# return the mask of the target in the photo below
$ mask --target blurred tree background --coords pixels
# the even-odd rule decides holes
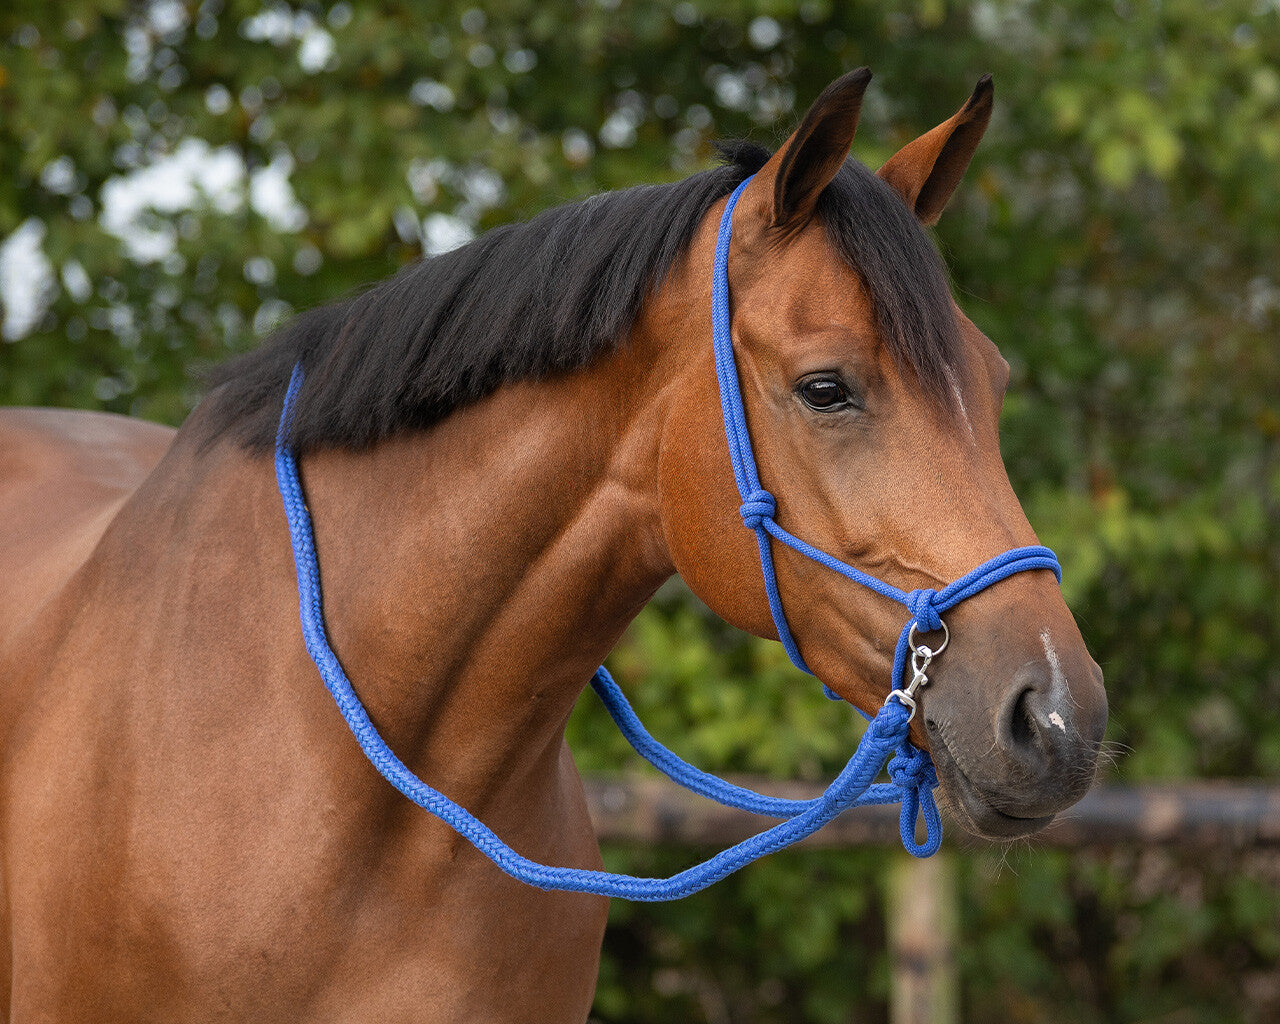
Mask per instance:
[[[681,177],[710,163],[714,138],[747,135],[774,145],[832,77],[864,63],[875,71],[854,153],[871,166],[957,109],[981,73],[995,73],[997,113],[968,178],[936,233],[961,303],[1014,365],[1003,427],[1006,461],[1035,528],[1062,556],[1067,596],[1110,683],[1115,780],[1280,775],[1280,343],[1280,5],[1271,0],[924,0],[687,0],[263,3],[258,0],[9,0],[0,11],[0,294],[5,297],[0,402],[100,408],[177,423],[200,397],[199,369],[254,344],[289,313],[337,296],[505,221],[605,189]],[[1236,1022],[1280,1019],[1280,865],[1274,855],[1224,855],[1209,865],[1164,848],[1090,853],[990,849],[960,841],[963,1014],[967,1020]],[[779,854],[705,893],[671,906],[615,904],[595,1007],[600,1022],[827,1022],[887,1019],[883,873],[894,851]],[[653,730],[700,764],[817,780],[839,768],[855,737],[847,716],[788,666],[778,646],[734,635],[673,587],[642,615],[612,661]],[[626,749],[594,707],[580,709],[571,738],[585,770],[618,770]],[[688,864],[693,851],[606,851],[611,866],[648,873]]]

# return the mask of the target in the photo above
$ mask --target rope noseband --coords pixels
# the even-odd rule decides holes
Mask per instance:
[[[931,856],[941,843],[941,822],[932,793],[938,782],[930,757],[907,740],[917,689],[928,682],[925,670],[947,643],[935,650],[915,643],[914,633],[946,629],[940,614],[1015,572],[1045,568],[1062,577],[1054,552],[1039,546],[1017,548],[996,557],[940,590],[901,591],[805,543],[776,524],[777,499],[761,485],[750,441],[731,340],[727,268],[732,212],[750,177],[731,194],[721,219],[715,257],[712,306],[714,349],[726,432],[745,525],[756,533],[767,599],[781,640],[792,662],[808,673],[783,611],[771,549],[771,537],[854,581],[906,606],[910,615],[895,650],[891,690],[843,770],[820,797],[805,801],[775,798],[724,781],[685,762],[648,733],[603,665],[590,681],[622,733],[642,757],[678,784],[725,805],[785,820],[676,875],[664,879],[539,864],[517,853],[467,810],[414,775],[390,749],[375,728],[330,645],[324,625],[322,593],[312,526],[288,437],[294,403],[304,380],[301,365],[295,365],[283,405],[276,443],[275,466],[295,558],[304,644],[368,761],[402,794],[450,826],[511,877],[543,889],[577,891],[644,901],[672,900],[694,893],[755,860],[806,838],[849,807],[901,802],[900,828],[903,845],[914,856]],[[913,679],[904,689],[902,685],[909,651],[913,662]],[[924,816],[925,842],[915,843],[917,817]],[[874,782],[886,763],[890,783]]]

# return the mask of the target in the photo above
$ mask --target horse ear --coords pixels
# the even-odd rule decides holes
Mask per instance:
[[[967,168],[989,122],[994,88],[990,74],[980,78],[971,97],[956,115],[904,147],[883,165],[877,174],[899,193],[923,224],[932,225],[936,223]]]
[[[802,227],[811,216],[819,195],[840,169],[848,155],[857,126],[863,95],[872,76],[869,68],[863,67],[846,74],[829,85],[813,103],[798,128],[756,175],[743,198],[764,217],[768,226],[788,231]]]

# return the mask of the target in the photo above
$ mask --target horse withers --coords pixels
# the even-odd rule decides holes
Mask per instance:
[[[924,230],[940,216],[986,128],[993,91],[985,78],[962,109],[871,173],[848,156],[868,75],[859,70],[831,84],[777,154],[739,143],[723,165],[671,185],[641,187],[558,208],[416,265],[357,297],[307,313],[233,364],[179,432],[95,413],[0,411],[0,878],[0,1007],[8,1020],[283,1020],[583,1021],[590,1006],[608,900],[584,893],[544,891],[509,878],[452,830],[405,799],[370,766],[325,692],[300,633],[293,556],[271,456],[290,375],[305,372],[286,431],[313,523],[329,640],[378,731],[409,769],[477,816],[523,855],[552,865],[597,868],[601,860],[563,728],[575,699],[630,620],[674,571],[725,620],[763,637],[777,637],[752,532],[744,529],[721,415],[711,337],[712,255],[726,198],[742,184],[728,266],[733,354],[760,479],[776,498],[779,526],[904,591],[941,586],[1006,549],[1036,543],[1002,466],[996,426],[1009,369],[992,344],[956,307]],[[1034,832],[1090,786],[1107,710],[1100,676],[1048,570],[1007,578],[946,613],[951,641],[920,692],[911,737],[932,754],[951,815],[972,833],[1001,840]],[[777,591],[799,656],[834,693],[871,713],[885,701],[902,607],[777,543]]]

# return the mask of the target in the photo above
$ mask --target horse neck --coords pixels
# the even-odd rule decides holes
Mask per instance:
[[[302,478],[314,524],[330,641],[372,716],[404,761],[430,776],[447,768],[461,788],[470,780],[482,790],[496,772],[519,774],[558,759],[564,724],[575,699],[626,626],[673,568],[662,535],[657,488],[657,457],[663,412],[662,355],[636,337],[632,343],[588,369],[550,381],[509,386],[424,432],[395,437],[367,451],[320,450],[301,459]]]

